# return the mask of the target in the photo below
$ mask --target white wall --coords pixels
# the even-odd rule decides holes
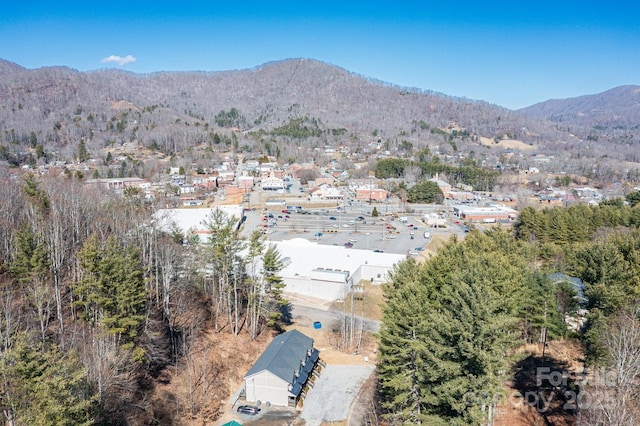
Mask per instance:
[[[353,275],[353,285],[357,284],[361,280],[365,280],[370,281],[373,277],[373,284],[381,284],[387,281],[389,272],[391,268],[384,266],[380,266],[365,264],[358,268]]]
[[[261,401],[262,405],[268,402],[273,405],[284,406],[288,406],[288,383],[266,370],[245,378],[245,385],[246,401],[253,402]]]
[[[306,277],[282,277],[285,284],[284,292],[294,293],[317,298],[329,301],[339,300],[343,299],[346,293],[347,285],[343,282],[318,281],[310,279]]]

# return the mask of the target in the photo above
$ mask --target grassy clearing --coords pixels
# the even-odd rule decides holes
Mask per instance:
[[[363,285],[364,291],[362,292],[355,292],[352,299],[351,294],[346,297],[344,302],[336,302],[332,305],[333,309],[341,311],[346,309],[348,313],[351,309],[351,303],[353,298],[354,310],[355,314],[371,320],[381,320],[382,314],[382,308],[385,302],[381,285],[374,285],[367,281],[363,280],[360,284]]]

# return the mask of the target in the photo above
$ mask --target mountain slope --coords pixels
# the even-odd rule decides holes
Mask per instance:
[[[24,70],[26,69],[12,62],[1,59],[0,60],[0,76],[7,74],[19,72]]]
[[[75,159],[81,141],[92,154],[100,156],[100,149],[130,142],[169,154],[186,154],[195,146],[207,146],[212,154],[232,150],[257,156],[273,155],[282,160],[327,162],[324,146],[344,147],[348,152],[359,154],[352,160],[362,162],[373,160],[376,149],[394,156],[409,157],[429,151],[451,163],[469,158],[489,168],[509,160],[513,167],[527,167],[528,158],[540,154],[557,158],[547,167],[560,171],[585,173],[597,158],[603,173],[620,169],[620,161],[638,161],[638,129],[590,134],[595,119],[582,111],[615,111],[617,121],[635,125],[635,88],[614,90],[606,97],[585,97],[573,107],[558,100],[514,112],[485,102],[451,97],[443,94],[401,87],[369,79],[336,66],[310,59],[290,59],[269,63],[250,69],[214,72],[163,72],[139,74],[112,69],[81,72],[65,67],[26,69],[10,62],[0,61],[0,158],[17,165],[26,161],[35,162],[34,152],[46,153],[43,161]],[[582,119],[585,131],[576,130],[578,119]],[[194,154],[193,161],[205,161]],[[508,145],[502,142],[517,141]]]
[[[452,122],[488,137],[508,133],[517,138],[522,127],[537,128],[536,123],[506,109],[480,102],[458,99],[428,92],[419,92],[373,82],[343,69],[314,60],[294,59],[270,63],[248,70],[217,72],[162,72],[150,74],[136,74],[115,70],[103,70],[83,73],[66,68],[45,68],[0,74],[0,98],[4,108],[0,112],[0,119],[7,129],[25,131],[33,125],[44,136],[55,123],[79,108],[97,114],[110,114],[111,105],[120,101],[130,102],[141,108],[156,105],[172,111],[171,122],[159,121],[156,126],[173,125],[175,118],[196,117],[211,124],[220,111],[236,108],[244,119],[242,130],[271,129],[294,117],[308,116],[318,119],[329,128],[345,128],[351,133],[368,134],[375,130],[385,137],[393,137],[402,131],[409,132],[413,122],[423,121],[431,126],[445,127]]]
[[[566,99],[558,99],[545,101],[519,110],[518,111],[531,117],[580,126],[589,128],[598,126],[605,127],[614,127],[618,126],[630,128],[640,125],[640,86],[628,85],[614,88],[601,93]]]

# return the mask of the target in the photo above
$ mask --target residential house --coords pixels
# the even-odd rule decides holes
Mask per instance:
[[[319,361],[319,351],[313,347],[313,339],[294,329],[275,337],[244,377],[244,394],[246,401],[255,403],[260,402],[266,404],[280,406],[296,406],[299,398],[304,397],[304,389],[310,376],[314,373],[314,369]]]

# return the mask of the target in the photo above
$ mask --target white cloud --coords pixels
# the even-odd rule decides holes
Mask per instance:
[[[135,62],[136,60],[135,56],[130,55],[124,56],[124,57],[116,55],[111,55],[101,60],[103,61],[100,62],[104,63],[113,62],[119,64],[117,65],[123,66],[129,63]]]

